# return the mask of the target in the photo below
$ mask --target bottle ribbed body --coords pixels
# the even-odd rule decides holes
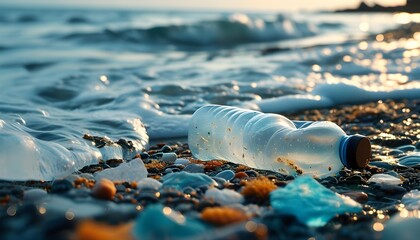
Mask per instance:
[[[199,159],[204,160],[221,159],[261,169],[277,171],[286,174],[296,175],[301,174],[307,174],[322,178],[337,173],[343,166],[340,159],[340,144],[346,135],[342,129],[332,122],[315,122],[308,124],[297,124],[283,116],[276,114],[265,114],[260,112],[225,106],[211,105],[206,105],[195,112],[190,122],[189,128],[188,141],[192,154]],[[302,126],[298,129],[295,125]]]

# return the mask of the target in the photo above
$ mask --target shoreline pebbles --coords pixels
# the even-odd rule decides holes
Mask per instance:
[[[285,116],[295,120],[333,121],[343,128],[347,134],[363,134],[369,137],[373,145],[372,160],[365,169],[357,170],[344,169],[335,176],[316,180],[322,188],[330,190],[346,201],[352,201],[360,207],[360,211],[331,214],[332,218],[324,224],[310,227],[298,220],[294,215],[276,212],[271,205],[270,192],[284,189],[296,178],[274,172],[255,169],[221,160],[201,161],[192,157],[187,144],[169,142],[156,145],[128,160],[112,159],[88,166],[68,177],[50,182],[38,181],[0,181],[0,239],[112,239],[106,236],[118,237],[122,239],[155,239],[162,237],[173,239],[202,239],[224,239],[228,238],[253,239],[386,239],[391,229],[397,228],[401,218],[413,225],[420,216],[420,171],[420,122],[419,118],[420,100],[406,101],[382,101],[352,106],[344,106],[332,109],[312,110]],[[134,166],[143,172],[141,177],[132,176],[129,181],[121,179],[122,171],[112,182],[102,171],[112,174],[115,170],[129,171],[137,160],[142,163]],[[102,140],[95,137],[96,142]],[[404,203],[411,207],[406,208]]]

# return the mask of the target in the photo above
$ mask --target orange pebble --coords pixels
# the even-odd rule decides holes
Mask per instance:
[[[107,179],[101,179],[100,181],[95,184],[92,190],[92,195],[97,198],[108,200],[113,200],[117,190],[113,182]]]
[[[201,214],[201,218],[202,220],[213,224],[219,226],[223,226],[235,223],[237,223],[245,221],[249,219],[248,217],[243,211],[236,209],[228,207],[206,207]]]
[[[244,172],[239,172],[235,174],[235,178],[241,179],[244,178],[248,178],[248,175]]]
[[[75,240],[113,240],[117,239],[122,240],[130,240],[134,239],[131,233],[132,228],[132,224],[123,224],[115,226],[102,223],[96,222],[92,220],[87,220],[82,222],[76,227],[76,231]]]

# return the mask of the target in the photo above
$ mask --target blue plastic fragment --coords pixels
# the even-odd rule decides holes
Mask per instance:
[[[295,216],[298,220],[307,225],[313,227],[318,227],[323,226],[332,218],[336,215],[348,212],[359,212],[362,210],[362,206],[350,198],[334,192],[326,188],[311,177],[309,176],[301,176],[289,183],[286,187],[277,189],[270,194],[271,205],[276,212],[282,214],[287,214]]]

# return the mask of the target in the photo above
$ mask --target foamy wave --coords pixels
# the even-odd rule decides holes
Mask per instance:
[[[91,42],[103,41],[107,42],[112,41],[119,41],[135,43],[164,44],[169,44],[193,46],[226,46],[247,43],[265,42],[276,41],[313,35],[315,31],[311,25],[307,23],[297,22],[289,18],[279,16],[274,20],[265,20],[261,18],[255,18],[242,14],[236,14],[226,18],[215,20],[203,21],[191,24],[171,25],[153,27],[146,29],[129,29],[115,30],[107,29],[102,32],[90,33],[73,33],[65,36],[64,39],[73,39]]]

